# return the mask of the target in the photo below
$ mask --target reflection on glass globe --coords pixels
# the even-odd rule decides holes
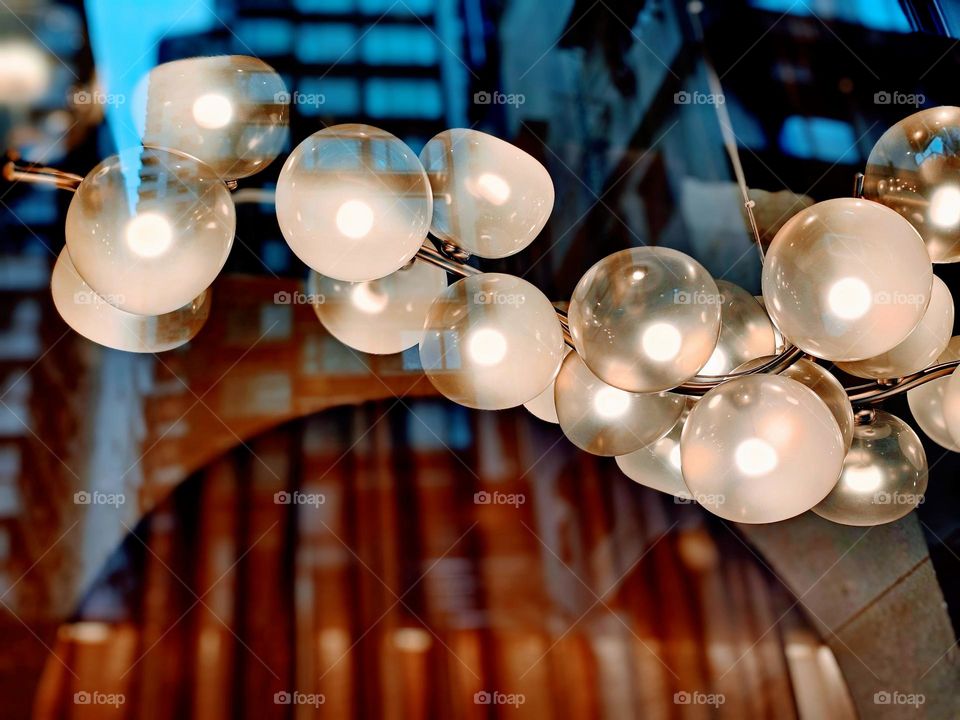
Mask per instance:
[[[555,379],[541,393],[531,400],[524,403],[525,408],[536,417],[544,421],[556,424],[560,422],[557,415],[555,399]],[[568,346],[566,349],[567,354],[573,351]]]
[[[75,270],[68,252],[64,248],[56,261],[51,278],[51,288],[54,304],[64,321],[79,334],[103,346],[130,352],[158,353],[175,348],[191,340],[204,325],[209,315],[211,291],[206,289],[193,301],[178,310],[158,316],[137,315],[125,312],[106,302],[90,289]]]
[[[603,456],[625,455],[661,438],[676,423],[684,409],[685,401],[683,396],[670,393],[650,394],[630,393],[606,384],[590,371],[576,352],[571,352],[564,360],[555,384],[555,403],[560,426],[567,438],[576,446],[590,453]]]
[[[568,314],[570,330],[576,349],[592,372],[607,384],[632,392],[656,392],[676,387],[696,375],[714,352],[720,330],[719,291],[711,276],[700,264],[684,254],[671,249],[656,247],[643,247],[624,250],[608,256],[589,269],[575,287]]]
[[[786,345],[783,335],[775,325],[773,326],[776,344],[776,354],[782,352]],[[764,309],[766,312],[766,306],[765,301],[762,295],[758,295],[753,297]]]
[[[152,69],[148,76],[144,145],[179,151],[206,163],[220,178],[233,179],[247,177],[263,169],[278,156],[286,141],[289,119],[289,95],[281,78],[273,68],[257,58],[238,55],[198,57],[164,63]]]
[[[775,354],[777,343],[774,327],[764,307],[749,293],[735,284],[717,279],[716,283],[720,293],[721,311],[721,330],[716,346],[707,363],[698,373],[700,377],[726,375],[749,360]]]
[[[432,198],[427,177],[415,153],[398,138],[382,130],[366,125],[336,125],[311,135],[296,147],[284,164],[277,183],[276,210],[281,231],[294,253],[307,265],[322,275],[343,281],[364,281],[382,278],[406,265],[415,255],[426,237],[432,213]]]
[[[947,263],[960,261],[960,145],[960,107],[942,106],[923,110],[901,120],[884,133],[869,155],[865,171],[863,195],[893,209],[909,221],[921,234],[933,263]]]
[[[946,427],[950,437],[956,445],[960,445],[960,365],[948,378],[943,397],[943,414]]]
[[[308,283],[309,298],[320,321],[331,334],[347,346],[363,352],[375,354],[388,354],[401,352],[418,344],[423,334],[424,319],[432,303],[447,286],[446,271],[421,260],[416,260],[409,265],[379,280],[353,283],[325,277],[312,270]]]
[[[433,234],[474,255],[485,258],[502,258],[519,252],[534,240],[547,222],[554,204],[554,188],[547,170],[533,157],[513,145],[493,136],[471,129],[451,129],[439,133],[424,146],[420,156],[429,177],[434,199],[434,212],[431,230]]]
[[[464,278],[454,283],[438,296],[428,311],[420,344],[421,365],[432,383],[447,398],[471,408],[493,410],[519,406],[540,394],[555,378],[566,350],[562,330],[554,308],[546,297],[533,285],[517,277],[496,273],[487,273]]]
[[[908,425],[898,418],[886,412],[878,410],[872,423],[856,427],[853,444],[845,459],[842,472],[836,485],[826,498],[812,509],[815,513],[832,522],[855,526],[870,526],[892,522],[908,514],[922,501],[927,485],[928,473],[927,460],[920,439]]]
[[[207,166],[184,156],[154,149],[136,149],[105,159],[83,179],[69,205],[65,234],[70,257],[78,273],[101,298],[127,312],[145,315],[160,315],[178,310],[198,297],[212,283],[224,265],[232,245],[236,221],[234,205],[226,186]]]
[[[886,353],[865,360],[854,362],[838,362],[837,366],[842,370],[857,377],[878,379],[902,377],[920,371],[931,365],[946,348],[952,333],[954,321],[954,305],[950,291],[941,279],[935,276],[930,301],[920,323],[902,342]]]
[[[762,277],[763,294],[770,317],[788,340],[813,356],[836,361],[854,361],[874,357],[890,350],[906,338],[920,322],[930,298],[933,275],[929,256],[916,230],[898,214],[880,204],[853,198],[840,198],[817,203],[793,216],[776,235],[765,258]]]
[[[814,392],[797,381],[782,376],[762,374],[733,379],[709,391],[691,411],[681,436],[681,453],[684,481],[696,501],[712,512],[728,520],[747,523],[767,523],[788,519],[808,510],[825,497],[834,486],[841,470],[845,450],[840,432],[829,410]]]
[[[691,398],[686,398],[684,410],[672,429],[663,437],[648,445],[625,455],[616,457],[616,463],[628,478],[647,487],[688,500],[692,497],[683,479],[681,468],[680,438],[688,413],[696,402]]]
[[[960,445],[952,439],[946,425],[944,414],[944,398],[950,377],[946,376],[925,383],[907,392],[908,403],[912,414],[918,425],[929,438],[942,447],[953,452],[960,452]],[[938,364],[960,360],[960,335],[950,340],[946,349],[933,364]]]
[[[853,439],[854,423],[854,413],[848,395],[839,380],[830,372],[815,362],[805,359],[801,359],[778,374],[799,382],[814,391],[831,412],[841,433],[845,449],[849,449]],[[745,372],[760,366],[773,359],[773,355],[750,361],[736,368],[736,372]]]

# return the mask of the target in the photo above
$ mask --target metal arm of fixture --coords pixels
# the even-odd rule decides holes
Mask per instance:
[[[909,376],[892,380],[876,381],[846,388],[850,401],[860,407],[886,400],[930,381],[947,376],[959,365],[960,361],[953,361],[932,366]],[[2,177],[10,183],[23,182],[43,185],[74,192],[83,180],[82,176],[31,163],[19,164],[19,157],[14,153],[6,153],[7,160],[2,167]],[[764,373],[778,374],[804,357],[803,350],[787,344],[786,349],[766,363],[748,371],[716,376],[699,376],[675,388],[672,392],[697,397],[729,380],[748,375]],[[430,238],[424,243],[417,253],[418,258],[462,278],[481,274],[481,270],[467,264],[469,255],[447,242]],[[573,347],[566,310],[555,308],[567,343]],[[269,201],[268,193],[258,192],[254,189],[244,189],[239,192],[251,194],[250,201],[257,202]],[[857,176],[855,192],[859,197],[862,186],[862,176]],[[226,183],[231,190],[236,190],[236,180]]]

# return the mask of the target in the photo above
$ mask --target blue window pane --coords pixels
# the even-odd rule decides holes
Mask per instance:
[[[241,21],[236,24],[234,31],[244,52],[261,56],[281,55],[289,52],[293,42],[293,27],[289,22],[281,20],[259,19],[255,21]]]
[[[300,93],[296,98],[298,110],[304,115],[347,115],[360,113],[360,89],[357,81],[349,78],[332,78],[328,77],[323,79],[313,78],[307,78],[303,80],[299,89]]]
[[[856,136],[851,125],[845,122],[828,118],[792,116],[787,118],[781,130],[779,141],[783,152],[797,157],[828,162],[844,161],[850,163],[854,162],[860,157],[856,145]]]
[[[437,82],[430,80],[408,79],[373,79],[366,84],[364,96],[367,113],[374,117],[403,117],[433,119],[441,117],[443,110],[441,91]]]
[[[303,12],[328,13],[332,14],[337,13],[349,13],[355,9],[355,0],[293,0],[293,6],[298,10]]]
[[[801,16],[816,16],[824,19],[841,21],[878,29],[900,32],[910,32],[911,28],[898,0],[752,0],[751,4],[758,9]]]
[[[365,62],[376,65],[385,64],[432,65],[438,62],[436,40],[428,29],[419,24],[415,26],[374,26],[367,31],[361,42],[361,56]]]
[[[427,15],[433,12],[436,4],[435,0],[404,0],[400,3],[396,0],[358,0],[358,7],[360,12],[377,15],[388,13],[392,15],[407,14]]]
[[[338,23],[327,23],[302,26],[298,34],[295,53],[298,59],[307,63],[324,63],[353,62],[355,58],[355,48],[357,40],[357,29],[353,25]]]

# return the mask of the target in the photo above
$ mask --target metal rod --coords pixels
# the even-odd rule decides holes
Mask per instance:
[[[47,185],[74,192],[82,181],[82,176],[52,168],[34,164],[17,165],[17,158],[8,155],[9,159],[4,163],[2,173],[4,179],[10,182],[23,182]]]

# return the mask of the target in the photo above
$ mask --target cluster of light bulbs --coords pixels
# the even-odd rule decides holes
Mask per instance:
[[[546,224],[555,201],[547,169],[528,154],[494,137],[465,128],[440,132],[417,154],[392,134],[367,125],[336,125],[312,134],[292,151],[280,173],[275,196],[279,227],[294,253],[310,268],[309,294],[321,323],[342,343],[366,353],[389,354],[419,346],[421,366],[440,394],[470,408],[493,410],[525,405],[538,418],[557,423],[574,445],[596,455],[613,456],[626,474],[639,483],[695,501],[726,519],[751,523],[777,522],[810,510],[839,523],[867,525],[896,520],[920,503],[927,484],[927,462],[918,437],[903,421],[879,409],[852,410],[852,395],[818,359],[883,387],[960,358],[960,344],[951,340],[954,309],[950,291],[933,273],[932,263],[960,261],[960,108],[940,107],[913,114],[887,131],[869,156],[861,197],[826,200],[801,211],[779,230],[765,255],[761,299],[712,275],[695,260],[671,248],[643,247],[621,250],[593,265],[580,280],[565,312],[523,278],[480,271],[463,263],[464,257],[503,258],[527,248]],[[67,216],[66,243],[51,280],[56,304],[68,324],[93,341],[125,350],[158,352],[193,338],[209,312],[210,285],[230,253],[236,221],[228,183],[257,172],[278,156],[286,133],[289,97],[278,74],[256,58],[230,56],[179,61],[157,67],[149,78],[145,147],[104,160],[79,183]],[[943,373],[908,392],[914,417],[935,442],[960,452],[960,375]],[[448,270],[462,276],[448,286]]]

